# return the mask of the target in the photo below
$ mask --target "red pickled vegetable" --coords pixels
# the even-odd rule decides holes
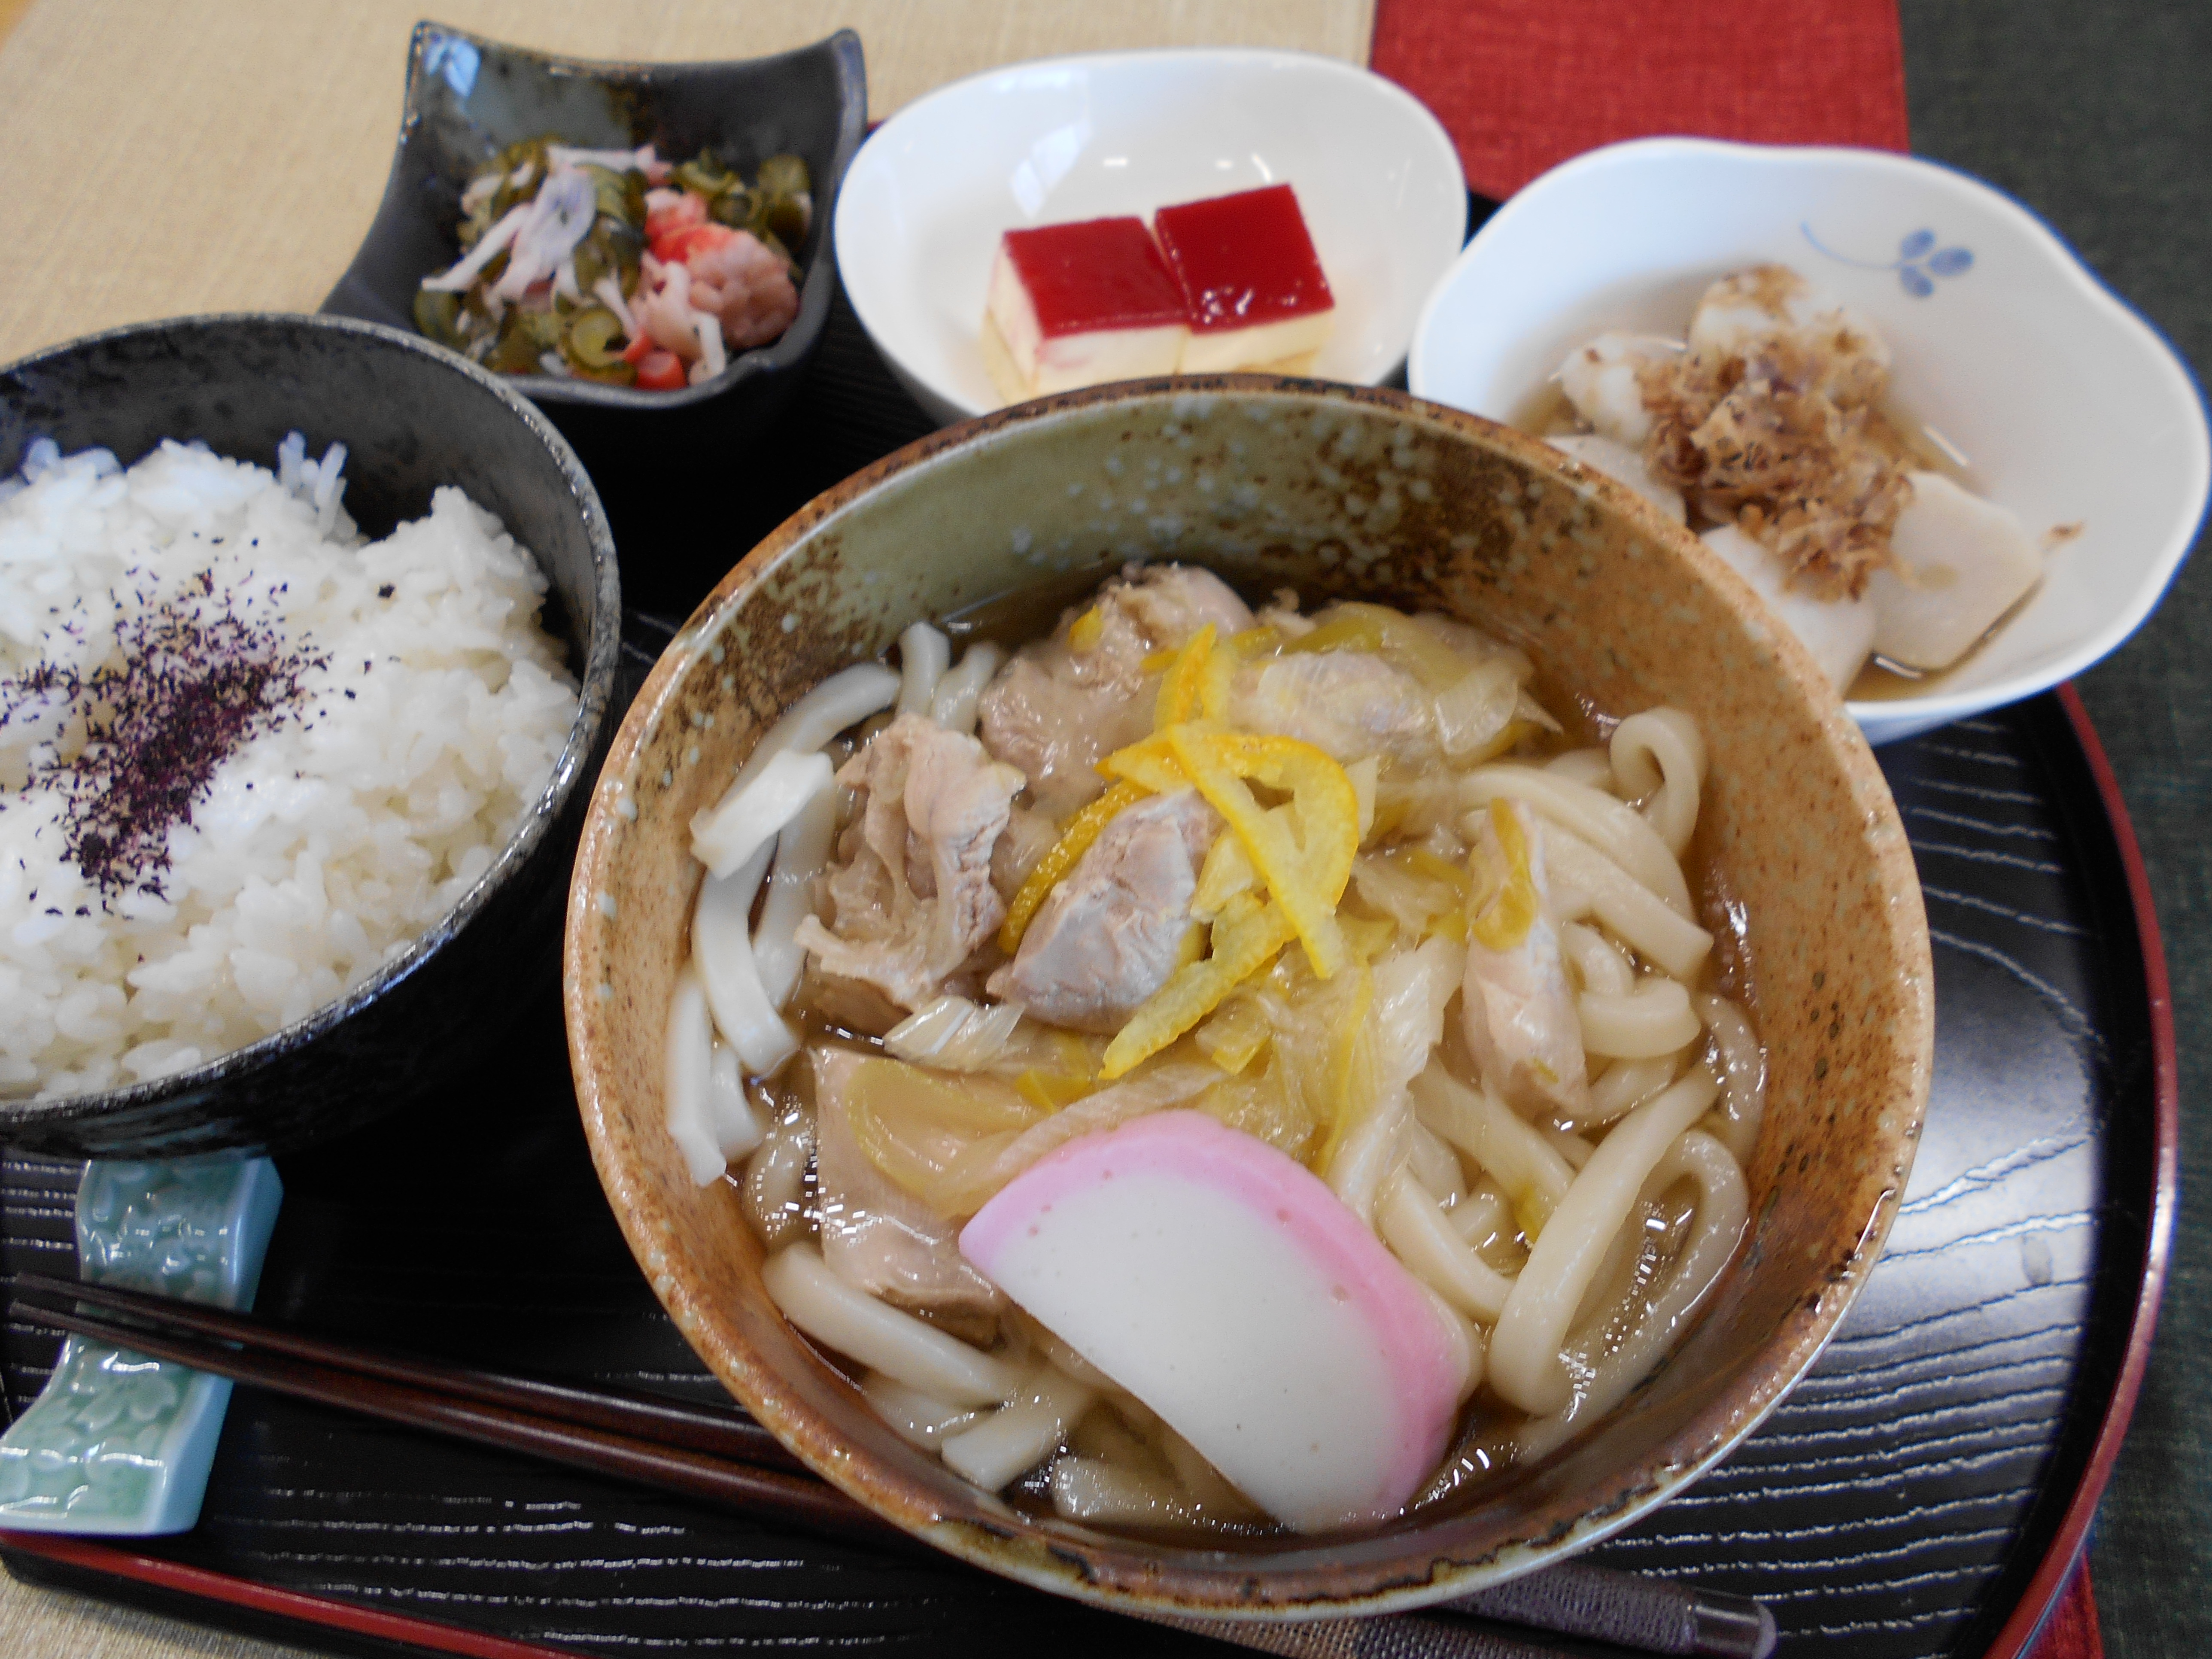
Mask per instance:
[[[680,390],[688,384],[687,372],[682,361],[672,352],[650,349],[638,362],[635,386],[650,390]]]
[[[674,202],[655,207],[647,213],[645,228],[646,235],[654,257],[668,262],[673,257],[668,251],[668,244],[683,233],[708,223],[708,204],[703,198],[686,191]]]
[[[720,223],[706,222],[672,233],[655,246],[655,256],[669,263],[687,262],[696,253],[711,251],[736,240],[738,232]]]

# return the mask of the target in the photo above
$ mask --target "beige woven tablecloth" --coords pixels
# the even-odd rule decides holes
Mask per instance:
[[[0,210],[0,245],[9,248],[9,280],[0,287],[0,361],[93,330],[167,315],[222,309],[315,309],[371,223],[390,163],[401,105],[410,31],[426,0],[36,0],[0,52],[0,149],[9,186]],[[747,58],[805,44],[849,25],[865,43],[872,117],[879,120],[925,90],[999,64],[1056,53],[1139,45],[1250,44],[1295,47],[1365,62],[1374,0],[438,0],[438,19],[494,38],[582,56],[652,60]]]
[[[796,46],[851,26],[865,45],[872,118],[880,119],[931,88],[1000,64],[1060,53],[1140,46],[1233,44],[1286,47],[1366,62],[1375,0],[0,0],[0,149],[9,188],[0,200],[0,246],[9,250],[0,293],[0,362],[98,329],[167,315],[223,309],[315,308],[349,260],[379,203],[396,135],[410,27],[424,15],[487,36],[580,56],[655,60],[744,58]],[[19,1583],[0,1574],[0,1656],[97,1659],[278,1659],[299,1652]]]

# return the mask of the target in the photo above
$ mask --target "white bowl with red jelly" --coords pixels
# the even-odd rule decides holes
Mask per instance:
[[[846,177],[833,224],[838,269],[857,314],[895,375],[933,417],[946,423],[1079,383],[1253,367],[1355,384],[1388,380],[1403,364],[1423,301],[1462,246],[1468,198],[1455,146],[1434,117],[1408,94],[1381,78],[1334,59],[1273,51],[1223,49],[1110,53],[1017,64],[953,84],[907,106],[868,140]],[[1044,238],[1030,246],[1026,340],[1019,301],[992,302],[1021,262],[1006,258],[1007,235],[1103,220],[1118,222],[1114,231]],[[1040,262],[1079,274],[1097,252],[1123,260],[1127,283],[1038,282]],[[1287,193],[1310,252],[1283,217]]]

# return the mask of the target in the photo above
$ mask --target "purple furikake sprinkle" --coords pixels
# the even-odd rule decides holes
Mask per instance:
[[[58,693],[69,705],[69,725],[82,724],[83,744],[66,758],[50,749],[33,763],[32,775],[63,795],[62,830],[68,853],[106,902],[131,889],[161,897],[171,826],[189,823],[222,763],[256,736],[281,726],[303,698],[301,677],[327,662],[271,626],[246,620],[222,604],[209,576],[196,603],[172,600],[118,623],[116,654],[88,674],[44,662],[13,679],[0,679],[0,726],[35,705],[50,709]]]

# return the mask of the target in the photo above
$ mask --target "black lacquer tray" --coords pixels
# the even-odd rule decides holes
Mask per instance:
[[[1820,1364],[1756,1436],[1687,1493],[1595,1551],[1597,1560],[1760,1597],[1775,1609],[1786,1656],[1847,1651],[1860,1659],[2021,1654],[2065,1578],[2118,1443],[2148,1347],[2172,1207],[2173,1073],[2162,963],[2132,842],[2080,707],[2063,692],[1882,750],[1926,888],[1937,974],[1937,1066],[1924,1140],[1887,1252]],[[241,1387],[234,1398],[200,1526],[185,1536],[126,1545],[0,1534],[0,1555],[19,1576],[340,1651],[501,1656],[854,1649],[917,1656],[1208,1652],[1213,1644],[1139,1626],[960,1568],[777,1532],[672,1498],[362,1421]],[[600,1196],[572,1099],[557,1006],[549,995],[506,1057],[349,1140],[282,1161],[288,1194],[257,1305],[271,1316],[474,1362],[711,1397],[720,1394],[653,1298]],[[924,429],[841,303],[791,422],[694,532],[740,553],[802,500]],[[70,1271],[74,1166],[16,1157],[0,1165],[0,1268]],[[0,1340],[7,1403],[19,1409],[45,1381],[55,1340],[12,1323]],[[632,619],[638,665],[659,648],[655,624]]]

